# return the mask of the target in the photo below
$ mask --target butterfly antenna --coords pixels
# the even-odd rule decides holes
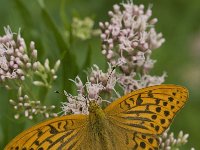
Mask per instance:
[[[86,102],[85,100],[86,106],[88,106],[88,102],[87,102],[89,99],[87,94],[87,96],[83,95],[81,95],[85,98]]]
[[[100,100],[102,99],[100,98],[102,97],[98,96],[97,101]]]
[[[77,96],[73,96],[70,94],[68,94],[65,90],[63,95],[77,101],[84,101],[80,99],[79,100]],[[59,91],[55,91],[55,93],[59,93],[60,95],[60,92]],[[84,95],[83,97],[85,98]]]
[[[106,87],[112,75],[112,74],[116,68],[116,66],[112,66],[112,69],[107,79],[105,87]]]

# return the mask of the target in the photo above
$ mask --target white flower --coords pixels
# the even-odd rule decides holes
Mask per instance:
[[[0,68],[5,71],[9,70],[8,69],[8,63],[7,65],[8,62],[5,56],[1,56],[0,59]]]
[[[139,67],[141,67],[145,64],[146,69],[152,67],[154,61],[151,61],[151,67],[150,65],[150,61],[145,63],[145,60],[149,60],[138,57],[142,51],[145,57],[150,56],[149,52],[156,48],[160,47],[165,40],[162,38],[162,34],[157,34],[153,25],[157,22],[157,18],[150,19],[152,12],[149,6],[145,13],[143,5],[134,5],[132,1],[128,1],[127,3],[122,3],[122,10],[118,4],[113,6],[114,10],[109,12],[109,16],[111,17],[110,22],[100,23],[100,27],[102,31],[101,38],[102,36],[102,54],[104,54],[109,62],[113,65],[117,64],[120,57],[124,57],[126,61],[126,65],[123,65],[122,70],[126,73],[133,71],[135,71],[136,67],[130,67],[129,63],[135,64]]]

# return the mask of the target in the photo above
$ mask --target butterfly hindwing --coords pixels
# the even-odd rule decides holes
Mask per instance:
[[[126,138],[127,142],[127,145],[128,149],[141,150],[141,149],[152,150],[157,150],[159,145],[159,141],[157,137],[148,135],[141,134],[134,132],[135,133],[128,132],[130,133],[126,133],[127,139]]]
[[[70,115],[68,116],[64,116],[52,119],[39,124],[25,131],[20,134],[15,138],[6,146],[5,150],[17,149],[22,150],[32,150],[39,149],[37,150],[54,149],[77,149],[83,141],[84,139],[84,135],[86,134],[87,122],[87,116],[83,115]]]
[[[169,126],[177,112],[183,107],[188,97],[188,90],[180,86],[174,85],[159,85],[155,86],[149,87],[135,91],[131,92],[131,93],[124,96],[117,100],[112,103],[106,108],[104,110],[110,121],[112,121],[114,124],[127,130],[143,134],[154,135],[158,135],[163,133]]]
[[[119,150],[123,149],[124,150],[139,150],[143,149],[152,150],[157,150],[159,145],[158,137],[156,135],[152,135],[142,134],[138,132],[133,132],[135,131],[125,129],[124,127],[119,127],[121,126],[116,125],[116,122],[113,122],[112,118],[110,122],[109,122],[111,127],[114,132],[113,136],[118,138],[115,141],[116,145]]]

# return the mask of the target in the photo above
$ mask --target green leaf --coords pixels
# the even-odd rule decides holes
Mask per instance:
[[[68,90],[66,91],[71,92],[72,90],[71,86],[71,82],[68,80],[75,77],[76,74],[77,76],[78,70],[78,66],[76,62],[76,58],[74,54],[70,51],[70,45],[67,44],[66,39],[65,41],[61,33],[51,17],[45,7],[45,5],[41,5],[41,11],[43,20],[46,25],[49,29],[51,31],[52,31],[55,37],[55,39],[57,43],[57,45],[60,51],[61,60],[62,76],[63,77],[62,84],[62,89],[64,90]]]
[[[22,18],[24,22],[25,25],[31,27],[33,24],[32,19],[29,18],[33,18],[31,16],[31,14],[24,4],[21,0],[14,0],[13,2],[16,6],[16,7],[20,14],[20,16],[24,16]]]
[[[41,58],[43,57],[45,52],[43,47],[42,42],[43,39],[40,37],[43,37],[41,32],[37,30],[41,27],[36,25],[38,25],[38,21],[37,19],[37,23],[34,19],[33,15],[35,15],[35,13],[31,11],[30,10],[24,3],[23,1],[19,0],[13,0],[15,1],[11,1],[14,3],[21,18],[21,20],[25,23],[21,23],[23,28],[24,29],[20,32],[24,32],[24,33],[26,37],[26,41],[29,40],[33,41],[32,40],[34,39],[35,44],[36,42],[36,47],[39,48],[40,52],[40,55],[37,57]],[[27,42],[26,44],[28,44]]]
[[[89,66],[90,67],[91,66],[92,56],[92,50],[91,45],[88,45],[88,49],[87,54],[85,60],[85,61],[82,66],[82,70],[81,68],[82,72],[81,71],[80,76],[83,82],[86,82],[87,78],[85,72],[83,72],[83,70],[87,70]]]
[[[86,69],[91,65],[92,55],[92,50],[91,45],[88,45],[88,49],[86,58],[84,63],[82,67],[82,70]]]
[[[65,10],[66,10],[65,6],[67,6],[67,2],[68,4],[70,0],[65,1],[67,0],[61,0],[60,6],[60,10],[59,14],[60,12],[60,17],[62,21],[62,22],[64,25],[65,29],[69,29],[70,27],[70,25],[67,20],[67,16]]]

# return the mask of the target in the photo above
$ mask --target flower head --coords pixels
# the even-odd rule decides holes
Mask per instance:
[[[15,79],[24,80],[26,75],[26,74],[30,68],[32,68],[34,63],[35,63],[37,57],[36,55],[37,51],[34,46],[34,42],[31,42],[30,45],[30,53],[28,53],[26,45],[24,40],[21,36],[19,30],[18,34],[12,33],[12,32],[9,26],[5,28],[4,27],[5,33],[5,35],[0,37],[0,82],[6,81],[6,79]]]
[[[152,14],[150,6],[145,12],[144,5],[134,5],[131,0],[127,3],[122,3],[122,8],[118,5],[113,5],[113,11],[109,11],[109,16],[111,17],[110,22],[100,23],[100,27],[102,31],[101,37],[102,41],[102,52],[106,57],[106,58],[113,66],[118,62],[118,58],[122,58],[126,60],[126,64],[120,68],[125,72],[129,73],[132,71],[136,71],[138,67],[153,68],[154,61],[149,58],[151,51],[155,49],[160,47],[165,40],[162,37],[161,33],[158,34],[155,29],[154,26],[157,21],[157,18],[150,19]]]
[[[188,141],[189,134],[183,134],[183,131],[180,131],[177,137],[175,137],[173,132],[169,133],[169,129],[167,129],[162,135],[159,139],[160,143],[160,149],[163,150],[172,150],[174,149],[179,150],[179,147],[186,144]],[[194,150],[194,148],[190,148],[192,149]]]

